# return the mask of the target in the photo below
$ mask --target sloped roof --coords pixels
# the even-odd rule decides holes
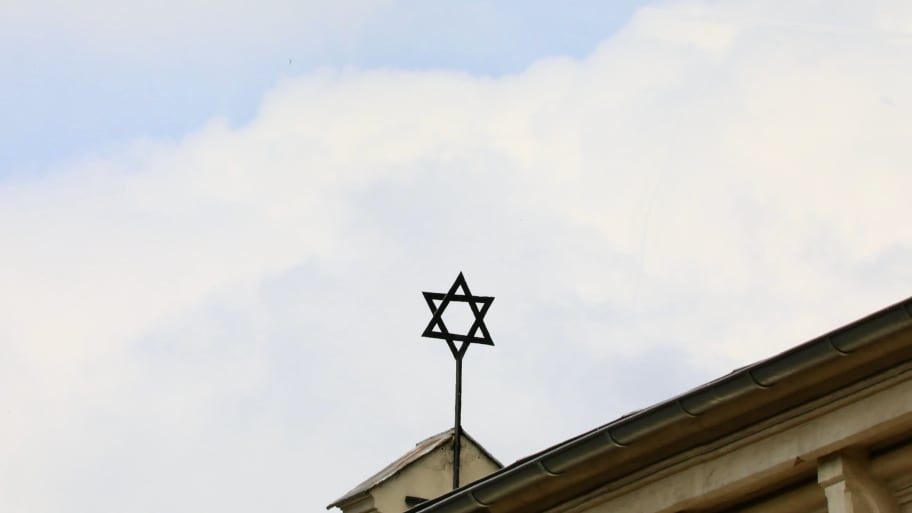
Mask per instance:
[[[367,492],[399,473],[410,465],[436,449],[453,442],[454,429],[452,428],[432,436],[416,444],[414,448],[373,475],[327,506],[327,509],[338,506],[356,496]],[[462,436],[472,442],[484,455],[495,463],[499,469],[504,466],[463,429]]]

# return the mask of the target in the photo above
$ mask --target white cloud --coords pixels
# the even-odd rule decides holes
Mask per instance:
[[[549,59],[519,75],[493,79],[456,73],[325,69],[284,83],[266,97],[254,122],[234,128],[219,120],[175,143],[137,142],[132,148],[35,178],[0,185],[0,390],[0,509],[14,511],[238,511],[262,508],[266,496],[273,511],[320,507],[420,438],[447,426],[450,413],[450,358],[440,345],[418,337],[428,316],[419,291],[444,289],[461,269],[476,293],[498,296],[488,316],[497,348],[473,348],[467,362],[466,424],[476,437],[509,460],[745,363],[774,353],[908,295],[912,228],[908,225],[912,159],[907,149],[912,103],[908,40],[880,29],[886,8],[830,15],[819,23],[799,6],[791,9],[688,3],[647,11],[585,60]]]

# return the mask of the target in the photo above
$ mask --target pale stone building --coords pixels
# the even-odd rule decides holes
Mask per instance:
[[[453,483],[453,450],[454,430],[450,429],[420,442],[410,451],[333,502],[326,508],[339,507],[345,513],[401,513],[413,506],[451,490]],[[461,439],[460,462],[460,485],[473,482],[502,468],[502,464],[463,430]]]
[[[529,512],[572,513],[668,513],[683,512],[818,513],[912,513],[912,298],[770,358],[749,366],[683,394],[577,436],[510,465],[486,477],[412,508],[411,513]]]
[[[690,391],[581,434],[439,496],[415,505],[409,513],[609,513],[747,512],[758,513],[912,513],[912,297],[771,358],[740,369]]]

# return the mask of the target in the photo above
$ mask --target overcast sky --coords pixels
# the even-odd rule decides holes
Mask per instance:
[[[506,463],[800,343],[909,296],[912,289],[912,8],[906,0],[611,2],[432,2],[385,0],[223,2],[162,0],[158,2],[0,0],[0,429],[0,512],[32,513],[317,511],[421,440],[452,425],[452,358],[442,342],[419,337],[430,316],[420,291],[446,291],[461,270],[473,292],[497,297],[486,317],[496,347],[471,347],[465,363],[464,426]]]

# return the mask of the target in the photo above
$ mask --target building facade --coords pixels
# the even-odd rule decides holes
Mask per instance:
[[[912,298],[763,361],[758,362],[690,391],[567,440],[445,494],[413,506],[410,513],[537,513],[597,513],[620,512],[653,513],[702,512],[799,513],[912,513]]]
[[[336,506],[344,513],[401,513],[416,505],[444,494],[452,489],[454,429],[450,429],[419,442],[408,452],[327,506],[327,510]],[[460,465],[460,484],[474,482],[502,468],[502,464],[468,434],[464,430],[461,438]]]

